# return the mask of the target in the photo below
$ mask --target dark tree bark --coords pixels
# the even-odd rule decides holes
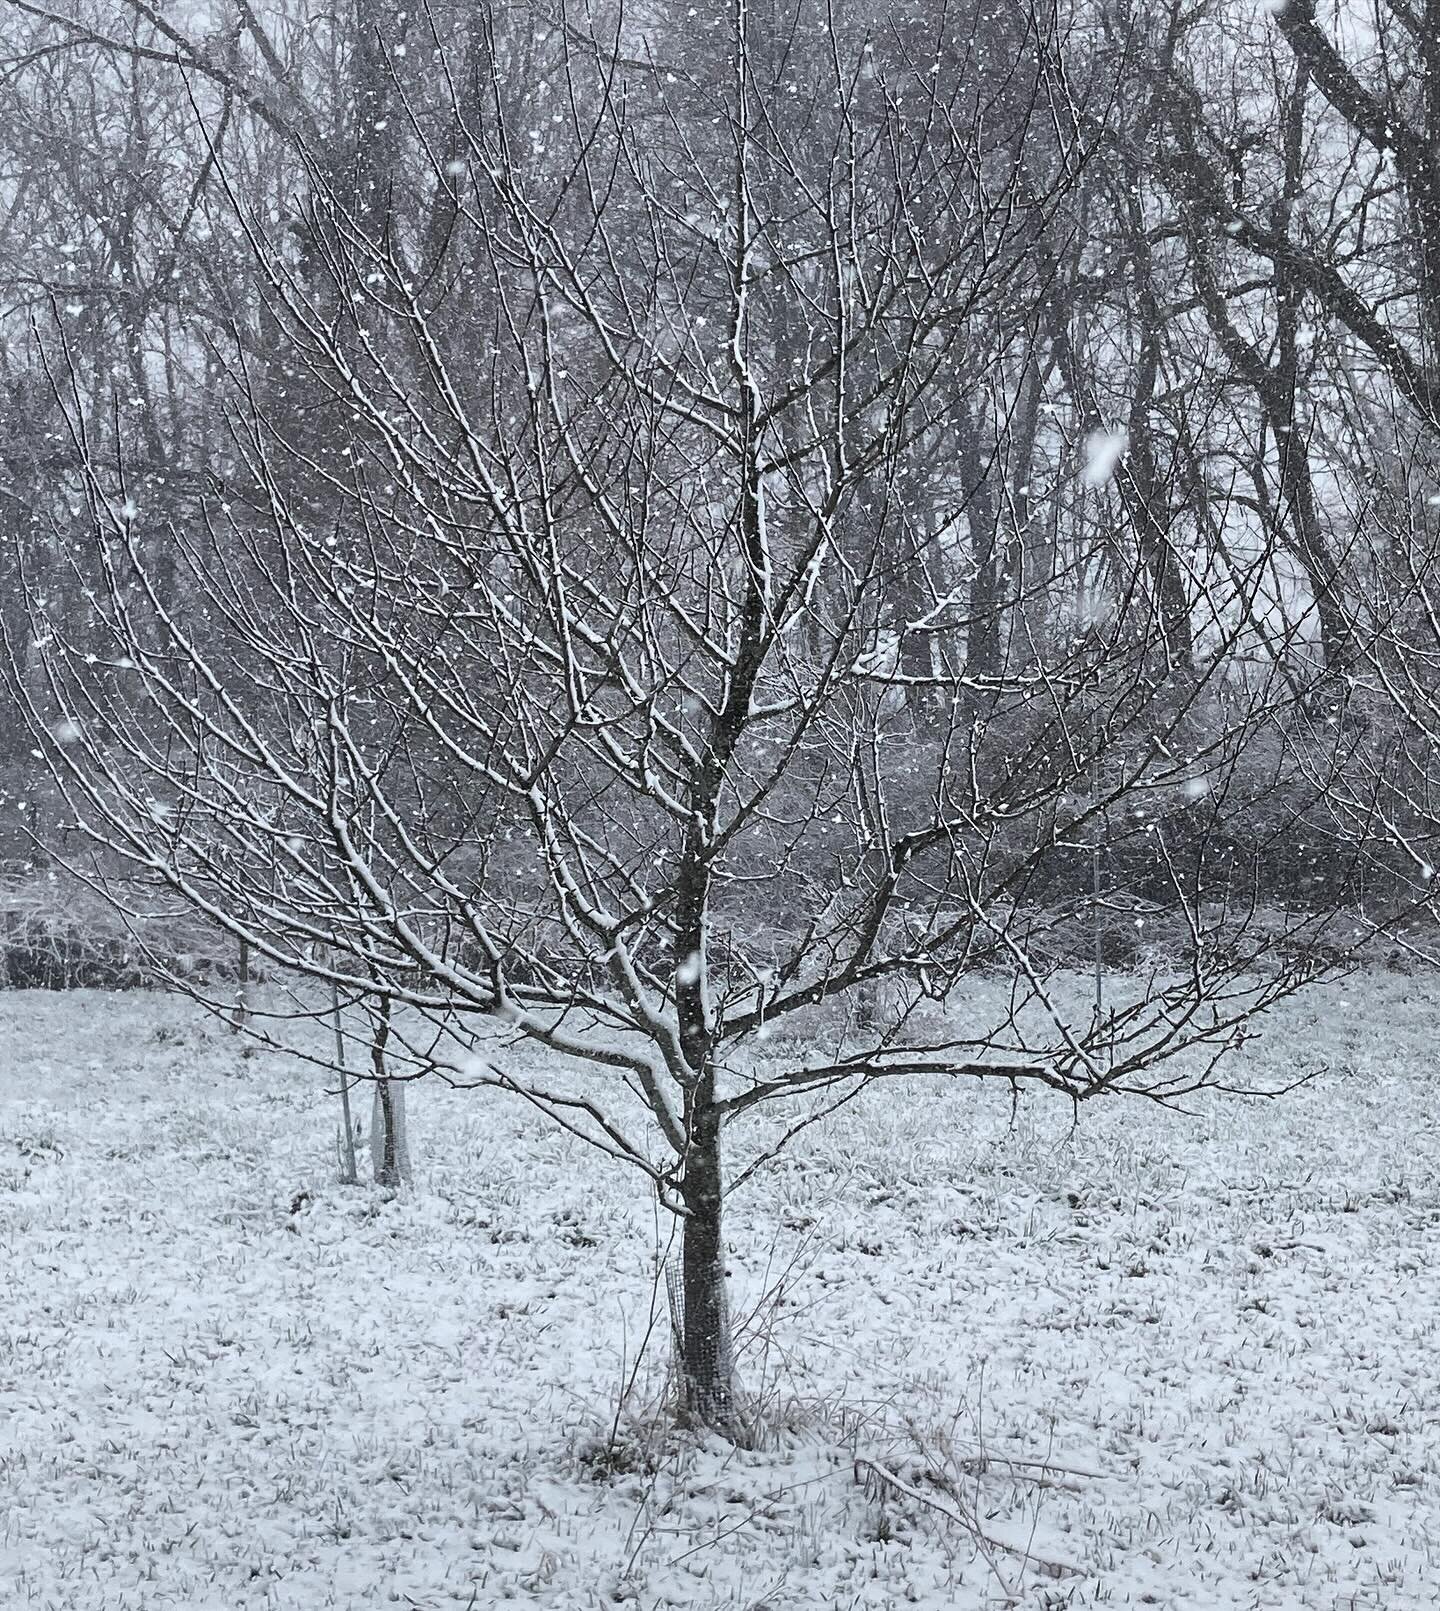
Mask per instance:
[[[1142,564],[1148,572],[1153,593],[1154,627],[1161,646],[1165,674],[1190,671],[1194,649],[1189,595],[1184,566],[1173,541],[1169,478],[1162,474],[1155,430],[1156,393],[1162,359],[1165,319],[1155,282],[1156,270],[1137,175],[1127,189],[1124,204],[1128,248],[1134,265],[1135,310],[1140,332],[1139,354],[1127,422],[1127,451],[1118,476],[1121,495]]]
[[[1256,392],[1266,427],[1275,442],[1279,463],[1279,501],[1266,512],[1306,574],[1319,621],[1321,656],[1327,673],[1343,672],[1354,659],[1353,624],[1347,607],[1341,568],[1323,528],[1311,467],[1307,423],[1300,404],[1301,383],[1298,329],[1306,297],[1305,284],[1291,262],[1275,263],[1276,363],[1269,364],[1257,346],[1241,334],[1230,314],[1216,270],[1212,221],[1193,205],[1185,209],[1191,270],[1200,304],[1224,354],[1240,378]],[[1278,234],[1289,236],[1292,210],[1305,182],[1301,148],[1307,77],[1303,64],[1285,110],[1285,181],[1272,213],[1272,226]],[[1192,174],[1203,161],[1192,136],[1187,136],[1187,164]],[[1218,189],[1220,177],[1211,170],[1209,184]]]
[[[681,1186],[685,1215],[682,1233],[682,1271],[683,1313],[681,1329],[683,1386],[682,1399],[688,1413],[702,1424],[735,1436],[739,1432],[734,1361],[723,1231],[722,1118],[712,1107],[700,1109],[692,1118]]]
[[[992,469],[981,442],[978,422],[968,408],[957,412],[956,432],[961,474],[961,484],[970,535],[973,572],[969,592],[967,662],[971,675],[995,679],[1002,671],[1002,651],[999,544],[999,514]]]

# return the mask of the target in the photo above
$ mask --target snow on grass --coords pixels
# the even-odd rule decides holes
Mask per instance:
[[[415,1090],[411,1105],[418,1188],[402,1199],[334,1185],[331,1109],[301,1065],[243,1053],[237,1039],[179,1002],[143,995],[0,993],[0,1517],[0,1606],[65,1608],[584,1607],[866,1608],[1024,1606],[1432,1608],[1440,1591],[1440,1293],[1431,1258],[1440,1222],[1434,1036],[1440,986],[1376,974],[1286,1008],[1244,1054],[1257,1078],[1323,1065],[1329,1072],[1283,1102],[1209,1098],[1186,1117],[1128,1103],[1081,1112],[936,1080],[880,1088],[801,1141],[735,1197],[729,1223],[746,1374],[767,1431],[748,1452],[675,1433],[663,1413],[666,1325],[657,1261],[669,1234],[641,1183],[495,1094]]]

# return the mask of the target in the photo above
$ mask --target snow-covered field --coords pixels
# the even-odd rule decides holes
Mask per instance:
[[[668,1237],[642,1185],[497,1096],[417,1089],[410,1102],[418,1187],[400,1201],[334,1185],[331,1114],[314,1074],[273,1056],[244,1057],[235,1037],[180,1002],[142,995],[0,993],[0,1606],[76,1611],[404,1606],[833,1608],[1031,1606],[1430,1608],[1440,1602],[1440,1097],[1437,984],[1375,974],[1286,1009],[1245,1055],[1266,1076],[1325,1065],[1314,1084],[1280,1102],[1207,1098],[1188,1117],[1122,1104],[1079,1114],[966,1086],[898,1084],[854,1105],[738,1194],[730,1216],[737,1308],[746,1318],[745,1374],[767,1432],[750,1452],[675,1434],[663,1415],[666,1339],[657,1263]]]

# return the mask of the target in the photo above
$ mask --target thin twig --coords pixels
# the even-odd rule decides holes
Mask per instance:
[[[883,1483],[961,1526],[969,1533],[983,1549],[994,1549],[1013,1555],[1051,1577],[1058,1578],[1083,1575],[1083,1568],[1073,1563],[1041,1556],[1026,1546],[1015,1545],[985,1532],[975,1516],[913,1486],[881,1463],[865,1457],[858,1457],[855,1462],[856,1473],[870,1472]]]

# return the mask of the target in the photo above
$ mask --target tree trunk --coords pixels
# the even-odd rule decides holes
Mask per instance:
[[[969,528],[973,573],[970,588],[967,636],[967,671],[973,676],[997,678],[1002,668],[1001,600],[998,561],[999,516],[991,474],[994,464],[987,462],[977,419],[963,410],[956,421],[963,498]]]
[[[683,1313],[679,1322],[683,1405],[686,1412],[699,1422],[733,1439],[739,1432],[722,1220],[721,1119],[713,1110],[701,1110],[693,1124],[681,1192],[687,1212],[682,1232],[682,1277]]]
[[[374,1098],[372,1106],[371,1155],[374,1178],[377,1184],[394,1189],[409,1183],[412,1177],[405,1120],[405,1088],[403,1082],[395,1083],[387,1077],[386,1055],[390,1030],[391,1005],[388,999],[382,997],[376,1014],[371,1053],[374,1082]]]
[[[248,940],[242,938],[239,942],[237,980],[237,1004],[231,1016],[232,1026],[239,1032],[246,1027],[250,1012],[251,992],[250,948]]]
[[[355,1147],[355,1132],[351,1108],[349,1082],[337,983],[331,980],[331,1013],[336,1052],[335,1060],[340,1079],[340,1094],[342,1122],[338,1151],[340,1184],[351,1185],[359,1183]]]
[[[412,1177],[406,1128],[404,1084],[382,1079],[375,1081],[370,1142],[373,1175],[377,1184],[396,1189],[410,1181]]]

